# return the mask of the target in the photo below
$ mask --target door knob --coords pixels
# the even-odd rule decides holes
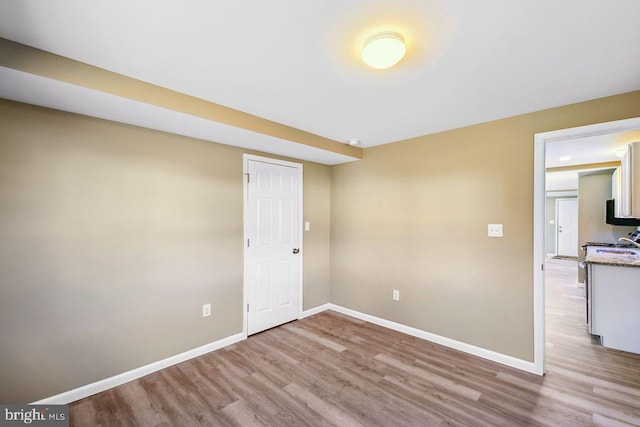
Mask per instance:
[[[298,254],[300,251],[300,249],[298,248],[294,248],[293,250],[293,254]]]

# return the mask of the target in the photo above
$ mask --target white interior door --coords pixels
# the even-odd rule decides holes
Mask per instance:
[[[576,257],[578,256],[578,199],[556,199],[557,230],[557,255]]]
[[[245,285],[247,300],[247,334],[253,334],[298,318],[299,310],[301,275],[301,203],[302,165],[253,156],[245,156],[245,170],[248,175],[246,183],[245,226],[246,245],[245,252]]]

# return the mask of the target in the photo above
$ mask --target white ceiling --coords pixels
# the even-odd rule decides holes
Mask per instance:
[[[627,145],[631,142],[640,141],[640,129],[637,130],[555,141],[547,143],[545,149],[545,162],[547,168],[579,166],[580,165],[591,165],[605,162],[620,161],[619,151],[626,151]],[[564,171],[550,172],[546,174],[546,191],[556,192],[570,190],[578,190],[578,176],[580,172],[584,172],[589,170],[608,169],[607,167],[592,167]],[[570,158],[567,160],[559,160],[565,156]]]
[[[620,151],[625,151],[627,146],[631,142],[640,141],[640,130],[599,135],[581,138],[563,140],[550,142],[546,144],[546,167],[548,168],[590,164],[604,162],[619,161],[621,157],[616,154]],[[562,157],[568,157],[568,160],[561,160]]]
[[[577,167],[583,165],[591,165],[600,163],[620,161],[619,151],[626,151],[629,142],[640,141],[640,129],[632,131],[621,132],[578,138],[565,139],[560,141],[547,142],[545,149],[545,164],[547,168]],[[547,191],[555,192],[574,191],[578,190],[578,174],[589,170],[606,169],[611,167],[587,167],[577,169],[552,172],[546,174],[545,186]],[[567,156],[568,159],[560,159]]]
[[[340,141],[357,138],[367,147],[514,115],[640,89],[640,0],[544,0],[527,2],[455,0],[414,0],[398,1],[366,0],[333,1],[319,0],[224,1],[202,0],[96,0],[18,1],[0,0],[0,36],[54,53]],[[408,55],[397,67],[384,71],[369,69],[360,61],[357,50],[367,36],[376,29],[392,29],[403,33],[408,43]]]

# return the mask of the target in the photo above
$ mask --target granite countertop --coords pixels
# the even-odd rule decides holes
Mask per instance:
[[[587,246],[608,247],[613,248],[617,248],[636,249],[635,245],[634,245],[627,243],[611,243],[591,242],[587,242],[581,247],[586,248]]]
[[[599,254],[597,255],[588,255],[585,260],[587,263],[605,265],[628,267],[636,267],[640,268],[640,257],[636,257],[617,255],[611,254],[603,255]]]

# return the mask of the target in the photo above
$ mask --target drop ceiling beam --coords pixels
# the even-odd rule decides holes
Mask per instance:
[[[205,100],[132,78],[35,48],[0,38],[0,66],[48,78],[179,112],[235,127],[267,135],[362,160],[362,148],[352,146],[330,139]]]
[[[596,169],[613,168],[617,167],[621,165],[621,161],[611,161],[609,162],[593,163],[576,165],[557,167],[546,168],[546,172],[555,172],[572,171],[592,169]]]

